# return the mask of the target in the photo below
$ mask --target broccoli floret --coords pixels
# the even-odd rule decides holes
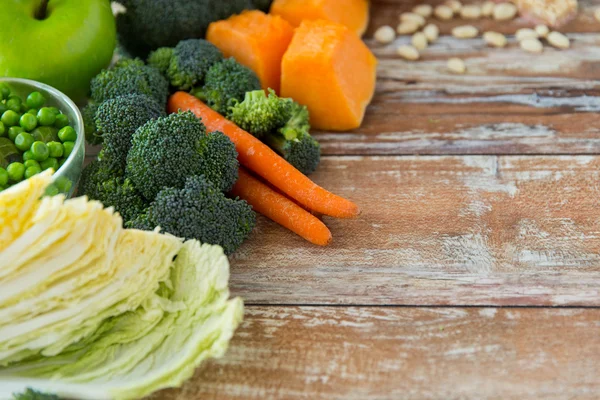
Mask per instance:
[[[223,56],[220,50],[210,42],[202,39],[190,39],[179,42],[174,49],[167,72],[167,77],[174,88],[178,90],[184,90],[188,91],[195,86],[202,84],[210,68],[215,64],[223,60]]]
[[[99,135],[97,131],[95,121],[95,117],[98,107],[95,103],[91,102],[84,107],[80,111],[82,115],[84,125],[85,135],[86,141],[91,145],[98,145],[102,143],[102,136]]]
[[[224,192],[229,191],[237,180],[238,162],[235,147],[228,137],[219,132],[206,133],[206,128],[198,118],[189,112],[172,114],[150,121],[138,129],[133,136],[132,143],[127,160],[126,174],[146,198],[152,201],[161,189],[169,187],[180,188],[184,186],[187,177],[195,175],[203,175],[220,190]]]
[[[136,218],[146,210],[149,204],[139,193],[132,184],[129,179],[113,176],[105,164],[101,161],[94,161],[87,166],[82,173],[78,194],[88,196],[88,198],[99,201],[106,207],[112,207],[122,216],[124,223]]]
[[[166,103],[168,92],[168,83],[166,80],[156,68],[145,65],[140,59],[122,59],[111,68],[101,71],[91,82],[91,96],[94,102],[98,104],[113,98],[133,94],[141,94],[153,97],[163,107]]]
[[[128,152],[131,146],[131,139],[136,130],[150,120],[166,115],[165,110],[153,98],[146,95],[133,94],[110,99],[99,106],[95,116],[95,123],[98,134],[103,138],[104,145],[101,158],[107,168],[113,173],[120,176],[124,174]]]
[[[256,222],[256,216],[251,207],[243,200],[227,198],[222,192],[203,176],[195,176],[187,179],[183,189],[168,188],[161,190],[147,212],[147,218],[151,226],[160,226],[163,230],[176,236],[188,239],[196,239],[204,243],[214,244],[222,246],[226,254],[231,254],[238,248],[251,232]]]
[[[253,71],[237,62],[233,58],[229,58],[214,65],[210,68],[205,78],[205,83],[202,88],[193,92],[193,94],[207,103],[212,108],[216,111],[225,116],[229,116],[230,108],[244,99],[246,92],[257,90],[261,88],[260,82],[257,76]]]
[[[167,47],[162,47],[150,53],[147,60],[148,65],[152,66],[159,70],[159,72],[165,77],[173,54],[173,48]]]
[[[173,47],[182,40],[194,38],[203,38],[210,23],[218,20],[225,19],[246,9],[253,8],[251,0],[118,0],[127,10],[117,15],[117,27],[120,41],[129,51],[137,56],[145,58],[149,52],[160,47]]]
[[[259,90],[247,92],[243,101],[235,105],[230,112],[230,119],[240,127],[259,138],[285,125],[290,116],[289,108],[292,102],[291,99],[282,99],[276,96],[275,92],[270,89],[268,97],[263,90]]]
[[[24,393],[13,394],[13,399],[16,400],[61,400],[58,396],[50,394],[43,393],[32,389],[28,387]]]
[[[150,222],[146,213],[141,213],[143,214],[140,214],[135,218],[129,221],[125,224],[125,227],[129,229],[134,229],[150,231],[154,230],[156,226],[153,226]]]
[[[309,114],[307,108],[296,103],[292,102],[289,108],[289,118],[285,125],[276,131],[264,137],[263,141],[272,148],[297,169],[307,175],[315,171],[320,162],[320,145],[310,134]]]

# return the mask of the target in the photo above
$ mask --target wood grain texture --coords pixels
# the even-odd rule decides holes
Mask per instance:
[[[364,213],[356,220],[324,219],[335,237],[331,246],[323,248],[308,245],[300,238],[261,218],[252,236],[231,258],[232,267],[231,284],[233,292],[253,304],[373,304],[430,305],[600,305],[600,221],[597,214],[600,203],[600,157],[590,156],[523,157],[519,156],[449,156],[445,157],[326,157],[314,177],[317,183],[358,203]]]
[[[600,24],[592,18],[593,10],[600,5],[600,0],[580,2],[582,10],[575,21],[560,30],[568,33],[573,45],[569,50],[559,51],[547,46],[541,55],[523,52],[512,37],[507,48],[495,49],[487,47],[482,39],[461,40],[448,36],[451,28],[467,22],[457,19],[439,24],[444,36],[422,53],[422,60],[417,62],[404,61],[395,55],[395,48],[410,41],[410,36],[400,37],[392,44],[382,45],[366,40],[380,60],[376,96],[368,110],[364,125],[352,133],[341,134],[322,132],[315,135],[321,142],[325,154],[389,155],[412,154],[594,154],[600,153],[600,116],[600,94],[598,61],[600,57]],[[371,28],[366,38],[371,38],[373,29],[385,24],[396,26],[400,12],[413,8],[417,1],[374,1]],[[471,22],[482,31],[491,29],[511,34],[526,24],[520,20],[500,24],[487,19]],[[463,57],[469,69],[466,75],[454,75],[446,69],[446,60],[451,57]]]
[[[213,399],[217,400],[322,399],[368,400],[403,399],[474,399],[535,400],[597,399],[600,394],[598,375],[600,371],[600,310],[550,309],[436,308],[409,308],[249,307],[246,312],[246,320],[236,335],[225,358],[207,363],[198,370],[194,378],[179,390],[168,390],[153,395],[152,400]]]

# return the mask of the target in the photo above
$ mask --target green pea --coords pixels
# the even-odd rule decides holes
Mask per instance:
[[[17,113],[21,111],[21,103],[22,105],[20,98],[16,97],[11,97],[6,101],[6,105],[8,109],[13,111]]]
[[[2,117],[0,117],[0,121],[4,123],[5,125],[9,127],[14,126],[19,124],[19,116],[16,111],[10,110],[6,110],[2,115]]]
[[[27,96],[26,103],[28,107],[29,108],[38,108],[42,107],[46,100],[45,97],[39,92],[35,91],[31,93]]]
[[[30,149],[33,154],[33,159],[40,162],[45,160],[48,159],[49,155],[49,150],[47,146],[44,142],[40,141],[36,141],[31,145],[31,149]]]
[[[39,125],[46,126],[50,126],[54,124],[56,119],[56,114],[51,110],[48,107],[44,107],[39,110],[37,117]]]
[[[28,113],[26,113],[21,116],[20,121],[20,126],[25,130],[29,132],[36,128],[37,126],[37,117]]]
[[[0,121],[0,137],[1,137],[5,136],[6,132],[6,128],[3,122]]]
[[[32,135],[26,132],[20,132],[16,137],[14,142],[16,147],[20,150],[24,152],[29,150],[34,142],[34,139]]]
[[[28,109],[28,107],[24,104],[22,103],[20,107],[20,112],[21,114],[26,112]]]
[[[50,157],[40,163],[42,170],[50,169],[51,168],[55,171],[57,171],[59,167],[58,159]]]
[[[8,136],[11,141],[15,142],[15,141],[17,137],[20,133],[24,132],[23,128],[22,128],[19,126],[13,126],[9,128],[8,132]]]
[[[54,125],[55,127],[60,129],[69,125],[69,118],[64,114],[59,114],[56,116],[56,120]]]
[[[8,98],[10,96],[11,92],[8,86],[4,83],[0,83],[0,101],[1,101]]]
[[[66,177],[63,176],[56,179],[55,184],[58,189],[61,193],[68,193],[72,187],[72,181]]]
[[[49,151],[49,156],[52,157],[56,158],[60,158],[63,156],[64,152],[64,148],[62,143],[53,141],[48,143],[47,144]]]
[[[37,114],[39,111],[39,110],[35,108],[32,108],[27,111],[28,114],[33,114],[31,115],[37,116]]]
[[[0,186],[6,186],[8,183],[9,177],[8,173],[5,168],[0,167]]]
[[[40,167],[34,166],[25,169],[24,176],[25,179],[28,179],[35,175],[40,173],[41,171]]]
[[[70,126],[66,126],[59,130],[58,135],[59,138],[62,142],[73,141],[73,142],[77,140],[77,135],[74,129]]]
[[[68,141],[63,143],[64,153],[64,157],[67,158],[69,157],[73,150],[75,143],[76,142]]]
[[[32,160],[34,159],[33,154],[31,151],[32,150],[28,150],[24,152],[22,156],[24,161]]]
[[[10,180],[14,182],[19,182],[23,180],[24,172],[25,172],[25,168],[23,164],[19,162],[14,162],[10,164],[9,164],[6,170],[7,170],[8,175]]]
[[[58,195],[60,192],[56,185],[54,184],[52,184],[48,186],[45,191],[45,196],[49,196],[50,197]]]
[[[51,111],[56,115],[58,115],[62,112],[56,107],[49,107],[50,111]]]
[[[23,163],[26,169],[33,166],[37,166],[37,167],[41,168],[40,163],[37,161],[32,159],[28,159],[30,160],[27,160]]]
[[[4,103],[0,100],[0,117],[5,111],[9,110],[8,109]]]

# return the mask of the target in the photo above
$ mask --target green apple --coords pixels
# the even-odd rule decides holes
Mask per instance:
[[[2,4],[0,14],[0,76],[6,76],[32,79],[46,83],[62,91],[78,103],[88,94],[91,79],[110,63],[116,43],[116,26],[109,0],[0,0]]]

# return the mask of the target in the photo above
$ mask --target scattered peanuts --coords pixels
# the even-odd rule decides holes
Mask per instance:
[[[466,5],[461,8],[460,13],[461,18],[466,19],[479,19],[481,16],[481,8],[477,5]]]
[[[492,17],[495,5],[494,1],[489,0],[484,2],[481,8],[481,13],[483,17]]]
[[[466,71],[466,66],[463,60],[459,58],[450,58],[447,62],[447,68],[452,72],[459,74],[464,74]]]
[[[568,49],[570,46],[570,41],[568,37],[561,33],[556,31],[554,31],[549,34],[548,33],[547,39],[548,43],[554,47],[561,49]]]
[[[594,16],[597,21],[600,22],[600,7],[596,9],[594,13]]]
[[[423,30],[423,32],[429,43],[433,43],[434,42],[438,39],[439,35],[439,29],[436,25],[432,24],[428,24]]]
[[[546,25],[540,24],[535,27],[535,30],[540,38],[544,38],[548,35],[549,31],[549,29]]]
[[[414,47],[410,45],[402,45],[397,48],[397,54],[401,57],[407,60],[414,61],[418,60],[420,57],[418,50]]]
[[[473,38],[477,37],[477,36],[479,32],[477,28],[473,26],[469,25],[462,25],[464,26],[459,26],[452,29],[452,34],[454,37],[462,39]]]
[[[398,34],[402,35],[411,34],[415,33],[419,28],[420,27],[418,23],[414,21],[405,21],[400,23],[397,28],[396,30]]]
[[[419,27],[424,26],[426,22],[425,18],[422,16],[418,14],[410,12],[405,12],[407,13],[402,13],[400,16],[400,21],[403,22],[413,21],[418,24]]]
[[[395,31],[392,27],[385,25],[387,26],[382,26],[377,29],[374,34],[374,39],[378,42],[384,44],[388,44],[394,41],[396,37]]]
[[[451,9],[454,14],[459,14],[461,10],[462,6],[462,4],[460,1],[456,0],[447,0],[445,4]]]
[[[413,8],[413,13],[417,14],[425,18],[429,18],[432,14],[433,12],[433,8],[431,5],[425,4],[421,4],[423,5],[418,5]]]
[[[488,31],[483,34],[483,38],[486,43],[491,46],[501,48],[501,47],[505,47],[507,43],[507,39],[506,36],[500,33],[492,31]]]
[[[493,12],[493,16],[494,20],[501,21],[510,20],[515,17],[517,13],[517,9],[515,5],[511,3],[500,3],[495,6]]]
[[[537,39],[535,38],[528,38],[520,42],[520,45],[522,49],[528,52],[535,53],[542,53],[543,51],[543,46],[541,42]]]
[[[535,30],[528,28],[521,28],[515,33],[515,37],[519,42],[523,40],[533,38],[533,39],[537,39],[539,35],[538,34]]]
[[[412,40],[411,41],[413,46],[418,50],[422,50],[426,49],[428,45],[428,41],[427,38],[423,32],[417,32],[412,36]]]
[[[445,5],[438,5],[434,10],[434,14],[438,19],[443,20],[448,20],[452,19],[454,13],[452,9],[449,7]]]

